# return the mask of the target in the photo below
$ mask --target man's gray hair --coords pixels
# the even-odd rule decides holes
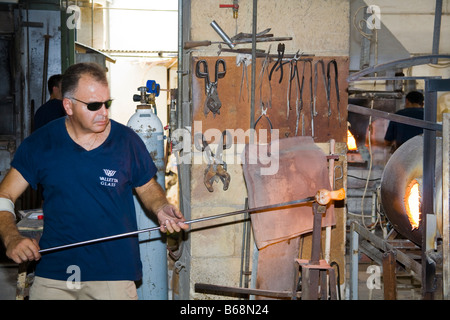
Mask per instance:
[[[105,68],[96,63],[90,62],[81,63],[75,64],[71,66],[67,69],[63,75],[62,80],[61,87],[63,99],[64,98],[72,97],[78,86],[79,79],[84,75],[89,75],[95,80],[103,84],[108,85]]]

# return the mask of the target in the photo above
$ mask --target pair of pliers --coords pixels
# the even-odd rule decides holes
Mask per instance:
[[[275,64],[272,68],[269,75],[269,81],[271,81],[272,76],[273,72],[279,69],[280,69],[280,76],[279,83],[283,82],[282,81],[283,75],[283,65],[282,61],[284,56],[285,49],[285,45],[283,43],[279,43],[277,48],[278,58]]]
[[[214,154],[209,144],[204,137],[203,133],[196,133],[194,136],[194,143],[198,151],[206,152],[206,158],[208,165],[204,173],[204,183],[209,193],[214,191],[212,184],[216,181],[221,180],[223,184],[223,190],[225,191],[228,189],[231,178],[230,174],[225,170],[227,170],[227,166],[226,162],[222,159],[223,150],[231,148],[232,142],[232,137],[230,133],[226,130],[224,130],[221,136],[216,149],[216,153]]]
[[[206,60],[199,60],[196,65],[196,76],[205,79],[205,91],[206,97],[204,111],[205,117],[210,111],[212,111],[214,118],[216,114],[220,114],[220,110],[222,104],[219,98],[217,89],[218,85],[218,80],[224,77],[226,73],[226,62],[222,59],[218,59],[215,64],[215,76],[214,81],[210,81],[208,66]]]

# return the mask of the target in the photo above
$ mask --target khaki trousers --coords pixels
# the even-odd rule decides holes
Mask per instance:
[[[90,281],[75,283],[58,280],[49,279],[40,277],[35,277],[29,293],[30,300],[137,300],[137,292],[135,283],[132,281]]]

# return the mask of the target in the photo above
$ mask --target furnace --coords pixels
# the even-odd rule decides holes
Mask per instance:
[[[422,245],[422,230],[420,227],[420,222],[422,218],[421,211],[421,203],[423,168],[423,136],[417,136],[403,144],[390,158],[384,170],[381,183],[381,200],[384,212],[394,228],[403,236],[420,246]],[[439,185],[442,169],[442,142],[440,138],[437,138],[436,157],[436,179],[435,186]],[[435,202],[441,202],[442,194],[435,193]]]

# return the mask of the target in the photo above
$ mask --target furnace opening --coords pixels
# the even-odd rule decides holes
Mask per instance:
[[[354,137],[350,131],[351,130],[347,130],[347,147],[349,151],[353,151],[357,150],[357,146],[356,141]]]
[[[421,210],[420,208],[421,206],[420,200],[421,198],[420,192],[419,185],[418,181],[414,179],[408,186],[405,193],[405,197],[404,201],[407,215],[412,228],[412,230],[417,229],[419,226]]]

